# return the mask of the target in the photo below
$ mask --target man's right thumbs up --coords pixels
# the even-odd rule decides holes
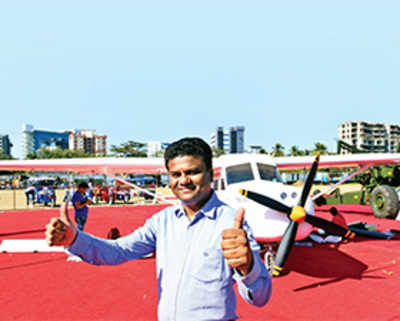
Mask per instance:
[[[52,218],[50,222],[46,227],[45,237],[47,242],[49,246],[70,246],[74,241],[76,237],[77,232],[75,227],[70,219],[68,215],[68,202],[63,203],[60,209],[60,216],[56,218]]]

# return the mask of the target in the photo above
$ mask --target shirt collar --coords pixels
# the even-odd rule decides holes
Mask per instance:
[[[201,214],[211,219],[214,219],[216,215],[216,206],[215,206],[218,200],[218,199],[214,190],[212,190],[210,199],[207,202],[196,214],[196,216],[200,214]],[[183,208],[181,201],[180,203],[175,210],[175,215],[179,218],[185,215],[186,215]]]

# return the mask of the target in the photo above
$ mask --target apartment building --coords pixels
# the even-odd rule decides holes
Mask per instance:
[[[105,156],[107,153],[107,135],[97,135],[95,130],[75,129],[69,136],[69,149],[74,150],[79,150],[83,151],[87,153],[95,154],[97,156]]]
[[[397,124],[392,124],[374,123],[362,121],[348,121],[338,125],[338,135],[339,139],[358,148],[367,152],[382,153],[395,153],[400,142],[400,126]],[[349,153],[349,152],[341,149],[341,154]]]

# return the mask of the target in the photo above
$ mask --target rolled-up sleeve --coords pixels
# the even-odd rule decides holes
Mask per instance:
[[[234,270],[233,278],[234,278],[238,285],[239,293],[244,300],[249,303],[256,306],[260,307],[265,305],[269,300],[271,295],[272,289],[272,284],[271,279],[268,272],[259,256],[259,252],[253,252],[253,265],[252,269],[248,275],[244,276],[240,275],[239,271]]]

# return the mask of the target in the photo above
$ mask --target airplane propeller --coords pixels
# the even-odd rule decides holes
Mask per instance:
[[[341,226],[321,218],[306,213],[304,207],[309,194],[317,171],[319,160],[319,154],[315,159],[305,182],[298,205],[294,207],[290,207],[280,202],[266,196],[250,191],[241,189],[240,193],[246,197],[260,204],[280,212],[286,213],[290,220],[289,224],[284,233],[278,248],[272,272],[273,276],[279,276],[283,268],[283,266],[294,244],[298,226],[298,224],[305,221],[312,225],[325,230],[329,234],[341,236],[346,238],[350,238],[354,237],[354,233],[347,229]]]

